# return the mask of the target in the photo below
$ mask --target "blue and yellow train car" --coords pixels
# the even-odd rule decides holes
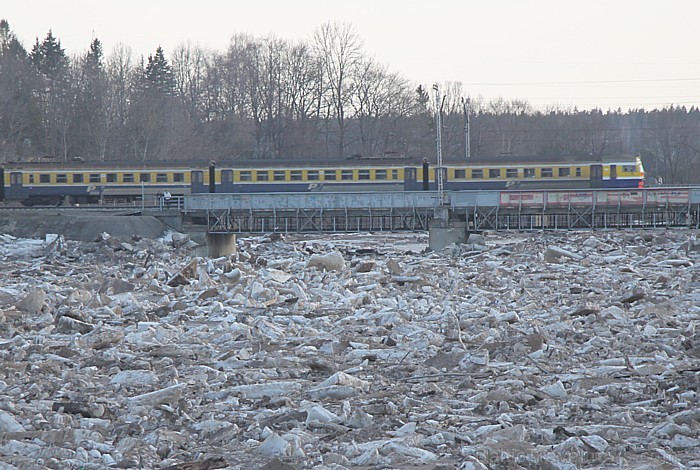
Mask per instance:
[[[183,168],[144,166],[120,166],[92,164],[68,165],[42,164],[7,164],[3,170],[4,188],[4,199],[9,200],[17,200],[28,206],[37,205],[59,205],[67,200],[71,203],[93,203],[119,201],[128,202],[149,195],[170,191],[178,194],[189,193],[191,186],[191,168]]]
[[[551,161],[535,158],[475,160],[466,165],[448,164],[443,170],[446,189],[457,190],[555,189],[612,188],[638,188],[643,186],[645,177],[643,166],[640,157],[617,157],[596,161],[590,159],[570,158]],[[434,167],[428,179],[434,181]]]
[[[26,205],[58,205],[67,201],[71,203],[93,203],[132,202],[138,200],[154,200],[157,195],[167,193],[176,196],[206,192],[229,193],[274,193],[320,191],[331,192],[416,191],[437,189],[437,178],[441,171],[444,189],[451,190],[565,189],[600,188],[637,188],[643,186],[645,175],[640,157],[621,157],[598,159],[575,157],[548,159],[533,157],[502,157],[488,159],[450,160],[438,168],[426,160],[419,162],[406,159],[363,159],[359,158],[331,161],[233,161],[218,165],[213,162],[199,165],[171,163],[145,164],[118,164],[78,162],[67,164],[49,162],[8,164],[0,169],[0,200],[19,201]]]

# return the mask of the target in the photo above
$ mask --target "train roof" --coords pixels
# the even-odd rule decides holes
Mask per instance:
[[[410,167],[422,166],[426,159],[431,166],[437,165],[435,158],[373,158],[351,157],[343,159],[316,158],[308,159],[250,159],[244,160],[224,159],[217,162],[169,161],[136,162],[122,161],[111,161],[101,162],[81,161],[59,162],[46,160],[30,162],[10,162],[3,165],[6,171],[29,169],[49,171],[88,171],[92,170],[111,171],[145,171],[207,169],[212,162],[217,168],[299,168],[313,167],[326,168],[373,166]],[[533,156],[501,156],[462,158],[445,158],[442,165],[462,165],[469,166],[494,165],[579,164],[622,162],[634,163],[638,157],[629,155],[599,157],[581,156],[557,156],[553,157]]]

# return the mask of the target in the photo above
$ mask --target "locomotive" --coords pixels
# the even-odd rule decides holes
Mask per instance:
[[[221,193],[277,193],[319,191],[332,192],[403,191],[437,190],[439,178],[445,190],[529,190],[607,188],[642,188],[646,177],[640,156],[618,156],[600,158],[562,157],[551,159],[540,157],[520,157],[476,158],[447,161],[439,167],[426,161],[417,161],[404,158],[368,158],[354,157],[338,161],[263,160],[226,162],[220,165],[213,162],[201,164],[165,162],[155,163],[36,162],[7,163],[0,170],[0,200],[20,202],[24,205],[60,205],[64,203],[88,204],[144,201],[166,193],[175,196],[210,192]]]

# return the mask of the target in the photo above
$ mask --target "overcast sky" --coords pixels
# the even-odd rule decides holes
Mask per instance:
[[[413,82],[431,87],[433,83],[462,82],[465,93],[473,97],[523,99],[539,109],[549,105],[610,108],[659,107],[669,104],[699,105],[700,97],[700,0],[435,0],[420,2],[409,0],[200,0],[195,2],[152,0],[89,1],[85,0],[1,0],[0,13],[28,50],[51,29],[69,55],[86,51],[93,36],[101,40],[107,56],[118,42],[132,48],[135,55],[149,56],[160,44],[167,54],[186,41],[222,52],[234,34],[245,33],[258,37],[273,35],[287,40],[308,40],[319,26],[331,20],[353,24],[364,45],[364,52]]]

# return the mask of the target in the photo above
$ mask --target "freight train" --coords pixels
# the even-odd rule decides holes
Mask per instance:
[[[60,163],[53,162],[7,163],[0,170],[0,200],[20,202],[24,205],[60,205],[66,202],[78,204],[128,202],[147,200],[166,193],[175,196],[209,192],[224,193],[275,193],[316,191],[335,192],[398,191],[436,190],[440,174],[444,190],[508,190],[611,188],[639,188],[644,186],[644,169],[640,158],[619,156],[602,158],[562,157],[554,159],[527,157],[472,158],[446,162],[439,167],[425,160],[416,162],[405,158],[381,159],[355,157],[338,161],[284,161],[278,160],[232,161],[218,165],[214,162],[201,164],[161,163],[104,163],[82,162]]]

